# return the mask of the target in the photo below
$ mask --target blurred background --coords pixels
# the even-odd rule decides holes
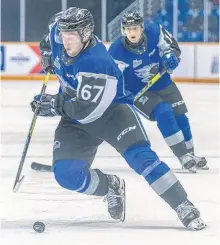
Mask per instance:
[[[120,27],[119,23],[121,15],[123,11],[138,9],[145,18],[154,20],[155,22],[159,23],[169,30],[175,36],[178,41],[185,42],[215,42],[219,41],[219,0],[131,0],[36,0],[2,0],[1,14],[2,26],[2,41],[28,41],[26,42],[39,41],[47,30],[47,24],[51,16],[60,11],[72,6],[76,6],[89,9],[95,17],[95,33],[104,41],[112,41],[120,34]]]
[[[38,44],[41,38],[47,31],[49,19],[55,14],[72,6],[89,9],[93,14],[95,21],[95,33],[100,39],[106,43],[107,49],[109,44],[120,36],[120,22],[122,14],[127,11],[138,10],[146,19],[151,20],[164,26],[179,42],[182,52],[182,56],[180,65],[173,75],[174,81],[185,81],[189,82],[193,81],[218,82],[219,66],[219,0],[1,0],[1,38],[2,44],[0,47],[0,63],[1,79],[9,79],[13,80],[28,79],[39,79],[38,75],[43,73],[40,62],[40,57]]]

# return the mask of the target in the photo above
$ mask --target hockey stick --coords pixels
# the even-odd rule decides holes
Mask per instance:
[[[147,84],[135,97],[134,101],[136,101],[151,87],[168,71],[164,70],[160,73],[159,71]],[[53,172],[53,167],[49,165],[45,165],[40,163],[34,162],[32,162],[31,167],[34,170],[40,172]]]
[[[33,170],[41,172],[53,172],[53,167],[49,165],[45,165],[40,163],[34,162],[32,162],[31,167]]]
[[[141,91],[135,96],[134,101],[137,101],[144,93],[158,81],[167,71],[165,70],[164,69],[161,73],[159,72],[153,77]]]
[[[22,155],[19,166],[16,176],[13,189],[13,192],[17,192],[24,180],[25,176],[21,174],[24,164],[24,163],[29,146],[33,132],[36,122],[38,116],[39,108],[39,103],[36,108],[32,121],[30,127],[26,140],[22,154]],[[47,73],[44,80],[40,95],[40,100],[41,102],[42,94],[44,94],[49,80],[50,74],[51,73]]]

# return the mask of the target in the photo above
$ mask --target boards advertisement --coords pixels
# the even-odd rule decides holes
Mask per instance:
[[[214,43],[209,44],[197,43],[180,43],[181,53],[181,61],[177,69],[173,72],[172,76],[174,81],[197,82],[203,81],[204,82],[218,82],[219,76],[219,46]],[[26,80],[31,79],[35,80],[42,79],[43,71],[40,62],[40,52],[38,43],[3,43],[0,47],[0,58],[1,80]],[[108,48],[110,44],[106,43],[106,47]],[[57,79],[54,75],[52,79],[56,80]]]

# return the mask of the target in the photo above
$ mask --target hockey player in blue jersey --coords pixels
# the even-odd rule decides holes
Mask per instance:
[[[185,227],[194,230],[202,230],[205,226],[199,212],[188,199],[186,192],[176,177],[165,163],[159,160],[158,156],[151,149],[148,139],[138,116],[132,106],[131,94],[124,91],[122,74],[102,43],[93,34],[94,26],[92,14],[88,10],[72,7],[54,17],[50,23],[48,35],[44,36],[40,46],[42,58],[42,64],[45,71],[54,71],[59,79],[62,91],[56,95],[44,94],[40,101],[37,94],[31,104],[32,110],[35,111],[36,105],[40,105],[39,116],[61,116],[60,122],[55,132],[53,152],[53,170],[56,181],[64,188],[84,194],[104,197],[108,204],[108,211],[113,219],[123,221],[125,217],[125,184],[124,180],[115,175],[105,174],[100,170],[91,168],[98,147],[104,140],[117,150],[136,173],[143,176],[153,190],[167,203],[174,209]]]
[[[149,120],[155,121],[166,142],[185,169],[196,172],[196,168],[208,169],[207,162],[204,157],[196,157],[194,154],[194,148],[191,130],[188,118],[186,117],[187,108],[180,92],[175,83],[173,83],[169,74],[178,66],[181,52],[177,43],[170,33],[165,30],[162,26],[149,22],[145,23],[139,12],[125,13],[122,18],[121,25],[122,36],[110,45],[109,52],[122,71],[124,76],[125,85],[125,89],[131,92],[134,96],[143,89],[153,76],[160,72],[167,71],[159,80],[136,100],[134,104],[139,112]]]

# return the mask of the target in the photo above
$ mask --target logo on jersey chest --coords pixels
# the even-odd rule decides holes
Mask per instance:
[[[136,60],[138,59],[134,60],[133,61],[133,68],[135,68],[141,65],[142,64],[142,60]]]
[[[159,63],[153,63],[148,65],[147,65],[139,69],[134,70],[135,73],[137,77],[141,79],[142,82],[146,83],[148,82],[158,73],[159,69]]]

